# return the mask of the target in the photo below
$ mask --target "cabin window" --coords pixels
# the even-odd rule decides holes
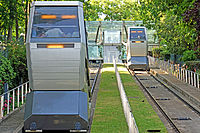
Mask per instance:
[[[146,40],[145,31],[145,29],[143,28],[130,28],[130,40]]]
[[[78,7],[35,7],[35,9],[33,21],[32,32],[31,34],[32,38],[80,38],[79,24],[78,17]]]

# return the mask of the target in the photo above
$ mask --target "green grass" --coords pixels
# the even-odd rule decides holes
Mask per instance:
[[[95,114],[93,120],[91,132],[94,133],[128,133],[128,129],[122,107],[120,96],[117,85],[116,78],[113,65],[111,64],[104,64],[103,67],[101,76],[101,80],[98,93],[95,111]]]
[[[134,117],[140,133],[146,133],[148,129],[149,130],[161,130],[162,133],[167,133],[167,131],[164,125],[152,107],[148,102],[146,98],[136,82],[134,81],[129,73],[123,65],[118,65],[118,68],[123,85],[124,86],[127,97],[134,97],[132,98],[128,98],[132,111]]]

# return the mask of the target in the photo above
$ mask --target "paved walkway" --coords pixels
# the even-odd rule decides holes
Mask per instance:
[[[186,83],[178,79],[174,76],[167,73],[159,69],[151,69],[151,73],[153,73],[155,75],[170,86],[174,89],[180,94],[181,94],[183,98],[184,96],[184,99],[194,105],[196,109],[200,111],[200,90],[197,88],[188,84],[189,83]]]
[[[22,108],[16,111],[12,114],[6,118],[6,119],[1,122],[0,123],[0,133],[17,133],[22,126],[23,126],[24,114],[24,105]]]

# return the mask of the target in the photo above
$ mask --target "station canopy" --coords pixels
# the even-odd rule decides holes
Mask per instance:
[[[107,45],[113,46],[114,45],[119,46],[123,49],[127,49],[126,48],[125,46],[127,41],[128,35],[128,27],[137,26],[142,26],[144,22],[140,21],[87,21],[86,23],[87,35],[88,41],[88,45],[89,59],[102,59],[103,57],[103,47]],[[151,43],[155,43],[156,38],[155,40],[153,33],[154,35],[155,31],[151,30],[148,29],[147,32],[148,38],[148,42]]]

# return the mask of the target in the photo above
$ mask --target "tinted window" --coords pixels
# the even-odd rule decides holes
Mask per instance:
[[[79,38],[80,36],[79,29],[78,16],[77,11],[78,13],[78,8],[76,7],[35,7],[34,17],[32,31],[32,38]]]
[[[145,31],[145,29],[143,28],[130,28],[130,39],[133,40],[146,40]]]

